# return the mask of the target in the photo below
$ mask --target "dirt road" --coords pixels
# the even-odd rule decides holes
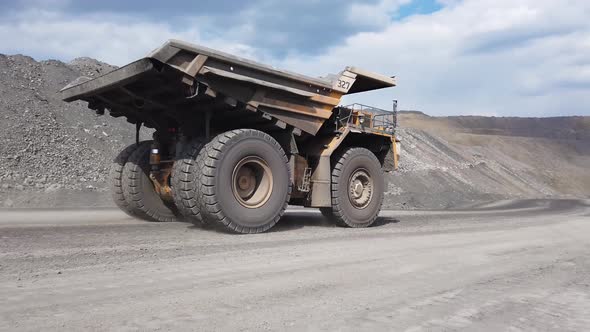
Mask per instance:
[[[582,331],[590,327],[590,203],[582,201],[519,201],[494,204],[461,211],[394,211],[382,213],[384,217],[376,227],[357,230],[332,227],[314,210],[291,210],[272,233],[256,235],[231,235],[197,228],[185,223],[156,224],[133,220],[114,210],[68,211],[0,211],[0,330],[333,330],[518,330]]]

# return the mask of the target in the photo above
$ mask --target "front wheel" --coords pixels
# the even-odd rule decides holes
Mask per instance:
[[[381,165],[375,155],[368,149],[355,147],[346,149],[336,161],[333,167],[331,177],[332,182],[331,199],[331,217],[339,226],[358,228],[370,226],[377,218],[381,208],[384,196],[384,178]]]

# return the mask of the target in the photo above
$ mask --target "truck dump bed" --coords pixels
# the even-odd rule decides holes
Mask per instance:
[[[332,116],[332,109],[338,105],[342,96],[348,94],[395,86],[394,78],[372,73],[353,67],[347,67],[339,73],[322,78],[315,78],[272,68],[268,66],[211,49],[176,40],[170,40],[146,57],[92,80],[81,78],[70,84],[60,91],[62,99],[66,101],[83,100],[88,102],[90,108],[102,114],[107,108],[114,117],[123,116],[133,123],[139,122],[151,127],[155,126],[154,117],[168,117],[177,121],[194,112],[223,111],[234,109],[258,112],[312,135],[316,134],[325,120]]]

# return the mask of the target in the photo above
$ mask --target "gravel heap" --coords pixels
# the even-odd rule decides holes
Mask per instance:
[[[87,58],[77,59],[68,64],[53,60],[38,62],[29,57],[20,55],[8,56],[0,55],[0,143],[0,193],[28,190],[50,192],[58,189],[95,190],[105,188],[107,171],[113,155],[125,145],[134,141],[133,129],[123,120],[97,116],[81,102],[67,104],[60,100],[56,92],[73,80],[82,75],[92,77],[111,71],[116,67]]]
[[[88,57],[79,57],[81,58],[76,58],[68,63],[67,67],[79,73],[79,76],[85,76],[91,78],[97,77],[105,74],[117,68],[117,67],[111,65]]]
[[[441,209],[467,207],[483,202],[517,198],[590,198],[590,143],[588,126],[584,127],[590,117],[583,118],[579,117],[575,132],[567,131],[568,127],[555,126],[557,132],[565,133],[565,138],[554,138],[556,133],[550,132],[549,138],[516,134],[505,135],[473,134],[472,126],[463,133],[458,129],[449,130],[443,117],[438,119],[438,126],[424,126],[428,129],[410,128],[399,128],[398,134],[402,141],[402,147],[399,171],[390,174],[384,207],[397,209],[416,208]],[[536,119],[530,119],[532,127],[540,121]],[[483,127],[479,124],[476,128]]]

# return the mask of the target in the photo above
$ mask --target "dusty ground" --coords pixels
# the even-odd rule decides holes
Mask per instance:
[[[114,210],[106,209],[58,211],[0,210],[0,330],[302,330],[523,330],[582,331],[590,325],[590,202],[567,200],[555,201],[530,200],[496,203],[459,211],[387,211],[377,227],[355,230],[332,227],[314,210],[291,210],[272,233],[244,236],[232,235],[199,229],[184,223],[156,224],[133,220]]]

